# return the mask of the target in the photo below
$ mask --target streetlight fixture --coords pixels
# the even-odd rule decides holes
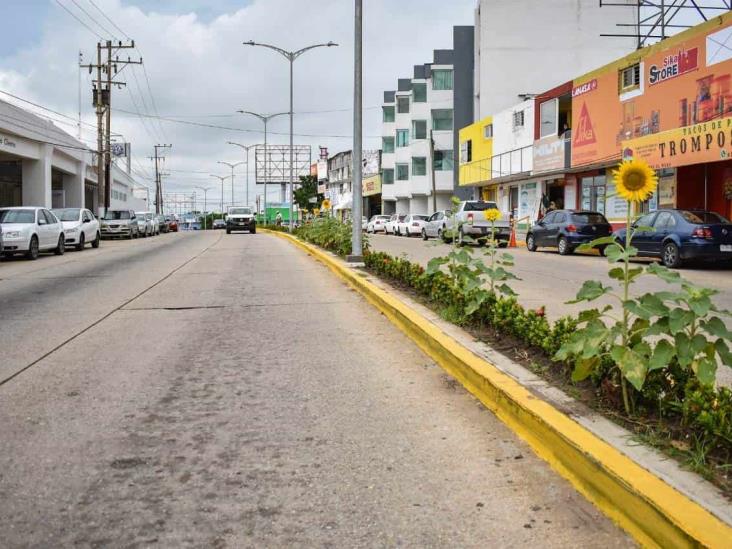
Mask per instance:
[[[290,123],[290,133],[289,137],[290,143],[290,163],[289,186],[290,195],[289,218],[289,225],[291,232],[294,227],[293,208],[294,196],[293,147],[293,69],[294,61],[304,53],[312,49],[323,47],[333,47],[339,45],[331,41],[326,43],[316,44],[294,51],[288,51],[273,45],[255,42],[251,40],[243,43],[244,45],[265,47],[274,51],[280,54],[288,60],[290,65],[290,107],[289,111]]]
[[[255,144],[249,145],[245,145],[235,142],[228,141],[227,144],[234,145],[244,149],[246,156],[246,161],[245,159],[246,167],[246,201],[245,205],[248,206],[250,205],[249,200],[249,168],[248,164],[249,156],[249,150],[257,146]]]
[[[221,212],[223,216],[224,210],[223,202],[224,188],[224,181],[230,177],[231,176],[221,176],[214,174],[210,174],[211,177],[214,177],[220,180],[221,186]]]
[[[214,187],[207,187],[195,186],[195,188],[202,190],[204,193],[204,209],[203,213],[204,223],[204,231],[207,228],[206,223],[207,216],[206,212],[207,206],[207,191]]]
[[[231,167],[231,203],[233,207],[234,205],[234,168],[240,165],[245,163],[244,161],[233,163],[222,161],[217,161],[217,163],[225,165]]]
[[[236,111],[242,114],[248,114],[254,116],[264,123],[264,157],[265,155],[264,164],[264,211],[265,225],[267,222],[267,180],[269,176],[268,169],[267,133],[267,123],[273,118],[288,114],[287,112],[283,112],[266,115],[250,111],[241,110]],[[256,155],[255,157],[255,186],[256,184]]]

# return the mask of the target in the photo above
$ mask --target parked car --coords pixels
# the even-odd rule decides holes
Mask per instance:
[[[612,235],[612,227],[605,217],[599,212],[589,211],[557,210],[548,212],[546,216],[535,224],[528,232],[526,238],[527,249],[532,252],[541,247],[556,247],[560,255],[569,255],[580,245],[601,237]],[[604,252],[604,247],[599,251]]]
[[[670,268],[678,268],[687,260],[732,260],[732,223],[722,216],[714,212],[699,210],[662,209],[642,216],[633,223],[633,227],[646,227],[653,230],[642,230],[634,233],[631,244],[638,249],[638,256],[660,258],[664,265]],[[617,230],[614,234],[620,242],[625,242],[626,228]]]
[[[178,221],[175,215],[167,215],[166,218],[168,225],[168,230],[171,232],[178,232]]]
[[[421,214],[409,214],[401,221],[396,224],[397,235],[402,236],[406,236],[421,235],[425,223],[429,216]]]
[[[149,212],[136,212],[136,217],[137,217],[140,235],[144,237],[157,235],[158,231],[157,222],[153,213]]]
[[[366,232],[369,233],[384,232],[386,223],[391,217],[387,215],[374,215],[368,222],[366,228]]]
[[[397,223],[403,221],[407,214],[393,214],[385,224],[385,234],[391,234],[396,235]]]
[[[101,219],[100,228],[102,238],[113,238],[117,237],[130,239],[140,237],[140,227],[138,218],[133,210],[108,210]],[[145,222],[143,221],[143,228]]]
[[[167,218],[167,216],[161,214],[157,214],[156,217],[159,229],[159,233],[168,233],[170,229],[169,228],[169,224]]]
[[[65,208],[61,209],[53,209],[52,212],[62,222],[65,238],[65,246],[75,246],[77,251],[83,251],[86,244],[91,244],[93,248],[98,248],[100,243],[101,237],[99,222],[90,210],[82,208]]]
[[[438,238],[444,241],[449,239],[445,232],[447,228],[447,220],[452,213],[451,210],[440,210],[431,215],[424,224],[422,231],[422,236],[423,240],[427,240],[430,238]]]
[[[490,236],[491,223],[484,218],[484,211],[490,209],[498,209],[497,203],[490,201],[477,201],[472,200],[461,202],[456,213],[445,221],[447,229],[453,229],[456,225],[458,242],[462,245],[466,242],[465,236],[472,238],[480,243],[484,243]],[[508,214],[502,214],[502,218],[495,222],[495,233],[494,238],[502,245],[507,245],[510,238],[511,229]]]
[[[225,229],[226,227],[226,221],[223,219],[215,219],[212,224],[212,228],[215,230],[220,229]]]
[[[252,234],[256,234],[256,219],[250,207],[230,207],[226,217],[226,233],[230,235],[232,231],[240,230],[248,230]]]
[[[58,255],[62,255],[65,251],[65,238],[62,224],[52,212],[44,208],[32,207],[10,207],[0,209],[0,227],[2,227],[3,238],[2,253],[6,256],[24,253],[28,259],[35,260],[41,251],[48,251],[52,250]]]

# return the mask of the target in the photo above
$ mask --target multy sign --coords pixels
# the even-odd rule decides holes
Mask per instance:
[[[652,85],[674,78],[690,71],[695,70],[698,66],[698,48],[694,48],[686,51],[680,51],[675,54],[669,55],[664,58],[662,68],[652,64],[649,71],[649,84]]]

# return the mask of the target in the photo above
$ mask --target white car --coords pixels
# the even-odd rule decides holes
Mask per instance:
[[[397,224],[402,221],[406,218],[407,214],[392,214],[388,221],[385,224],[385,234],[392,234],[396,236]]]
[[[396,234],[402,236],[422,235],[422,231],[429,216],[420,214],[409,214],[401,221],[396,224]]]
[[[445,241],[449,238],[445,233],[447,225],[447,220],[452,214],[451,210],[441,210],[434,213],[426,222],[422,232],[422,239],[427,240],[430,238],[437,238]]]
[[[63,226],[66,246],[74,246],[77,251],[83,251],[86,244],[90,244],[94,248],[98,248],[100,243],[101,237],[99,222],[90,210],[82,208],[64,208],[62,209],[53,209],[52,211],[56,217],[60,220]]]
[[[36,260],[41,251],[53,251],[58,255],[62,255],[65,250],[65,238],[62,224],[51,211],[44,208],[32,207],[9,207],[0,209],[0,223],[2,227],[3,239],[2,254],[7,255],[24,254],[29,259]]]
[[[154,218],[154,214],[150,212],[135,212],[138,222],[139,231],[139,235],[143,237],[152,236],[156,235],[158,232],[156,228],[157,224],[156,220]]]
[[[373,215],[369,221],[366,227],[366,232],[369,233],[384,232],[386,223],[391,217],[387,215]]]

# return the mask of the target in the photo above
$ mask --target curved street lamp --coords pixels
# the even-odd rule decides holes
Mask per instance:
[[[231,167],[231,205],[234,206],[234,168],[240,165],[246,163],[243,161],[234,163],[230,163],[225,161],[217,161],[217,163],[225,165]]]
[[[203,212],[204,226],[204,230],[206,230],[206,222],[207,216],[206,212],[207,206],[207,191],[213,188],[214,187],[206,187],[197,186],[193,187],[199,189],[204,192],[204,208]]]
[[[290,65],[290,106],[289,110],[290,122],[290,133],[289,137],[290,145],[290,163],[289,186],[290,196],[289,225],[291,232],[294,226],[293,211],[294,194],[293,189],[294,180],[293,163],[293,69],[294,61],[307,51],[321,47],[331,47],[338,46],[337,43],[330,41],[326,43],[321,43],[308,46],[295,51],[288,51],[273,45],[264,43],[259,43],[252,40],[243,43],[243,45],[264,47],[272,50],[278,53],[287,59]]]
[[[230,177],[231,176],[220,176],[216,174],[210,174],[211,177],[214,177],[220,180],[221,186],[221,211],[223,216],[224,211],[223,206],[224,185],[224,181]]]
[[[238,146],[244,150],[246,155],[245,159],[246,167],[246,200],[245,205],[249,207],[249,168],[248,164],[249,156],[249,150],[257,146],[257,144],[245,145],[237,142],[227,141],[227,144]]]

